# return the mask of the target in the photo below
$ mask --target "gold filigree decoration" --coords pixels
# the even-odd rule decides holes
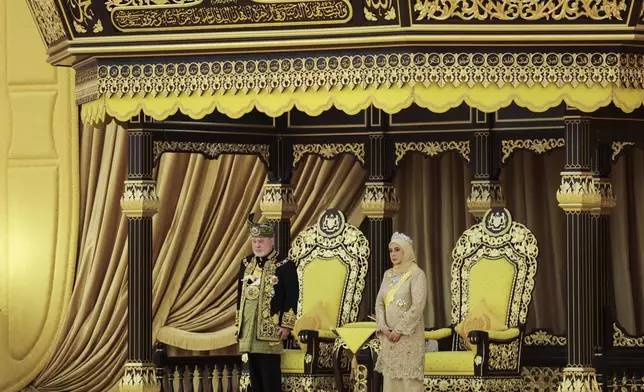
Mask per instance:
[[[297,209],[297,204],[294,196],[292,187],[290,185],[278,184],[266,184],[263,191],[262,197],[260,201],[260,208],[263,214],[267,219],[272,220],[290,219],[295,213]]]
[[[160,202],[156,190],[156,182],[152,180],[136,180],[134,181],[125,181],[125,191],[120,203],[123,211],[126,216],[130,217],[153,216],[159,210]]]
[[[341,339],[335,339],[333,345],[333,350],[334,356],[340,350],[342,349],[340,359],[340,365],[341,369],[345,370],[349,370],[350,366],[350,359],[349,355],[350,351],[347,344]]]
[[[312,375],[300,374],[283,373],[282,380],[282,392],[315,392],[324,391],[333,392],[337,391],[335,384],[335,378],[331,376]],[[349,379],[348,375],[343,375],[343,384],[346,385],[349,383]]]
[[[361,206],[365,215],[370,218],[380,218],[392,216],[399,210],[400,205],[400,201],[397,196],[395,190],[395,186],[392,184],[378,183],[367,183],[366,185],[364,194],[361,202]]]
[[[248,373],[241,372],[243,373],[240,375],[239,384],[239,391],[242,392],[248,392],[250,385],[250,377]]]
[[[32,14],[38,26],[40,32],[47,46],[50,47],[57,42],[65,38],[66,38],[65,28],[63,24],[58,10],[53,0],[29,0],[28,4],[29,4]]]
[[[260,156],[264,163],[268,163],[269,159],[269,145],[265,144],[248,144],[226,143],[189,142],[166,141],[154,141],[154,159],[157,163],[162,154],[168,152],[195,153],[199,153],[204,155],[210,159],[216,159],[223,154],[251,154]]]
[[[507,217],[504,221],[504,226],[495,228],[493,232],[485,226],[488,220],[486,215],[481,222],[468,229],[460,236],[452,253],[453,262],[451,272],[452,279],[451,286],[452,318],[451,323],[455,325],[459,323],[469,315],[470,308],[469,291],[470,270],[481,260],[504,258],[515,267],[514,282],[509,300],[507,318],[504,322],[508,328],[517,328],[521,323],[525,325],[534,287],[534,279],[537,268],[537,260],[539,252],[537,241],[533,233],[524,225],[512,220],[509,211],[503,209],[504,213]]]
[[[469,141],[451,141],[447,142],[395,142],[395,152],[396,156],[395,165],[398,165],[407,152],[420,152],[427,156],[435,156],[441,153],[457,150],[469,163],[470,159],[470,145]]]
[[[523,380],[519,377],[471,377],[447,376],[424,376],[424,391],[467,392],[475,391],[498,392],[502,392],[523,391]]]
[[[617,202],[616,197],[613,192],[612,183],[610,178],[600,178],[594,177],[594,184],[596,189],[600,196],[600,204],[599,208],[601,214],[607,214],[615,207]]]
[[[627,142],[612,142],[612,152],[611,161],[615,161],[618,155],[623,151],[625,147],[630,146],[634,146],[636,142],[625,141]],[[642,9],[644,10],[644,6]]]
[[[364,13],[365,19],[369,21],[377,21],[381,18],[388,21],[395,20],[397,16],[396,8],[394,6],[394,0],[365,0]]]
[[[491,369],[500,370],[507,370],[518,371],[519,341],[517,340],[505,344],[495,343],[489,343],[489,365]]]
[[[522,367],[522,372],[521,372],[524,383],[525,392],[556,392],[562,380],[562,371],[560,368],[552,367]]]
[[[158,382],[156,375],[156,366],[152,363],[147,363],[135,361],[127,361],[124,367],[124,373],[119,383],[119,391],[124,392],[147,392],[160,391],[160,385]]]
[[[644,336],[634,337],[625,332],[617,323],[613,323],[613,347],[619,347],[644,348]]]
[[[601,388],[598,386],[595,369],[589,368],[564,368],[562,374],[562,381],[559,386],[558,392],[601,392]]]
[[[318,367],[322,369],[333,369],[333,343],[319,342],[318,363]]]
[[[502,161],[504,164],[512,154],[515,149],[526,149],[534,152],[538,154],[542,154],[557,148],[565,147],[565,138],[552,138],[550,139],[539,139],[517,140],[502,140],[502,150],[503,154]]]
[[[341,326],[357,320],[365,284],[369,261],[370,250],[368,241],[359,228],[347,223],[340,226],[340,231],[330,235],[326,234],[327,230],[321,226],[325,219],[332,215],[342,213],[338,211],[332,214],[327,211],[320,218],[317,224],[304,229],[294,240],[289,251],[289,258],[297,265],[299,284],[298,319],[302,316],[304,295],[303,282],[304,272],[311,263],[324,263],[328,260],[339,259],[347,268],[343,294],[339,304],[340,310],[336,326]]]
[[[314,24],[345,23],[352,19],[353,9],[349,1],[345,0],[290,0],[284,1],[276,0],[267,2],[254,0],[238,4],[235,0],[211,0],[202,4],[198,3],[184,4],[171,4],[166,0],[164,5],[121,7],[112,7],[110,16],[114,27],[122,32],[169,31],[177,29],[202,28],[217,29],[234,26],[242,27],[274,25],[278,24],[282,27],[300,24]],[[176,3],[181,0],[171,0]]]
[[[188,96],[226,92],[235,94],[306,91],[352,90],[359,87],[364,89],[377,88],[381,85],[412,86],[416,84],[442,86],[480,85],[484,87],[510,85],[514,87],[540,85],[545,88],[549,86],[611,86],[640,89],[644,82],[644,55],[620,53],[458,53],[400,53],[296,58],[225,61],[164,62],[141,64],[115,64],[98,66],[98,94],[105,96],[175,96],[181,94]]]
[[[479,180],[471,180],[471,191],[467,201],[468,211],[477,217],[481,217],[490,209],[496,207],[505,207],[505,201],[501,185],[499,181]]]
[[[567,343],[567,338],[564,336],[557,336],[550,333],[544,330],[538,330],[525,336],[524,337],[524,344],[527,346],[565,346]]]
[[[350,154],[357,158],[357,160],[363,164],[365,163],[365,149],[363,143],[331,143],[327,144],[293,144],[293,166],[295,167],[298,162],[307,154],[312,154],[320,156],[326,159],[331,159],[336,156],[345,153]]]
[[[518,0],[416,0],[413,10],[417,12],[416,20],[437,20],[442,21],[451,19],[470,20],[499,20],[504,21],[527,20],[531,21],[542,20],[576,20],[580,19],[603,20],[623,20],[627,9],[627,3],[623,0]]]
[[[600,207],[601,203],[601,196],[595,186],[595,182],[591,172],[563,172],[561,175],[561,184],[557,193],[557,199],[560,207],[566,211],[590,211]]]
[[[266,262],[262,270],[262,278],[260,282],[260,295],[258,307],[259,328],[257,332],[257,338],[266,341],[279,341],[278,331],[279,315],[277,314],[271,315],[271,303],[273,297],[271,293],[272,284],[270,284],[271,277],[275,275],[276,265],[276,260],[274,259]],[[243,309],[239,310],[243,315]]]
[[[293,310],[291,308],[290,310],[282,315],[282,326],[290,329],[294,329],[293,328],[296,322],[296,316]]]
[[[86,66],[75,70],[75,84],[77,96],[83,98],[77,98],[76,102],[78,106],[98,98],[97,70],[95,66]]]
[[[111,12],[116,8],[121,8],[134,7],[138,8],[145,7],[149,7],[156,8],[160,6],[192,5],[200,4],[204,0],[106,0],[106,9]]]
[[[92,8],[92,0],[66,0],[66,2],[73,19],[73,26],[75,31],[80,34],[87,33],[87,29],[91,27],[92,33],[99,33],[103,31],[103,25],[100,19],[94,22],[95,14]]]
[[[357,367],[352,378],[352,392],[368,392],[369,388],[368,387],[368,369],[366,365],[361,364],[357,366]]]

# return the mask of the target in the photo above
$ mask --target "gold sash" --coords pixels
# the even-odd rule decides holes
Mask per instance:
[[[398,282],[392,286],[390,290],[388,292],[385,298],[385,304],[387,308],[392,301],[396,293],[400,287],[409,277],[412,271],[408,271],[408,272],[404,274]]]

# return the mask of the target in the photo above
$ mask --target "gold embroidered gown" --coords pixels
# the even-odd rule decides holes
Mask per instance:
[[[425,357],[424,323],[423,316],[426,300],[426,279],[423,271],[415,265],[409,271],[401,276],[394,275],[392,268],[386,272],[376,302],[376,318],[379,331],[389,328],[401,332],[400,340],[396,342],[390,342],[384,334],[378,332],[381,342],[381,348],[377,361],[375,370],[383,374],[384,392],[423,392],[423,376]]]

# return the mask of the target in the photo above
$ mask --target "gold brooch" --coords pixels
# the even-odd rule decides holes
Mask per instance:
[[[407,305],[406,301],[402,300],[401,300],[397,301],[397,303],[398,307],[403,308]]]
[[[258,286],[247,286],[246,294],[246,298],[252,300],[258,299],[260,291]]]

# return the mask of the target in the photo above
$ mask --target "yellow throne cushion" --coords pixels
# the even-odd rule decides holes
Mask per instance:
[[[470,349],[474,348],[469,342],[468,337],[469,333],[474,330],[489,331],[502,331],[508,329],[503,322],[498,320],[497,318],[487,305],[486,301],[482,300],[472,308],[469,315],[460,323],[455,327],[455,331],[464,339]]]

